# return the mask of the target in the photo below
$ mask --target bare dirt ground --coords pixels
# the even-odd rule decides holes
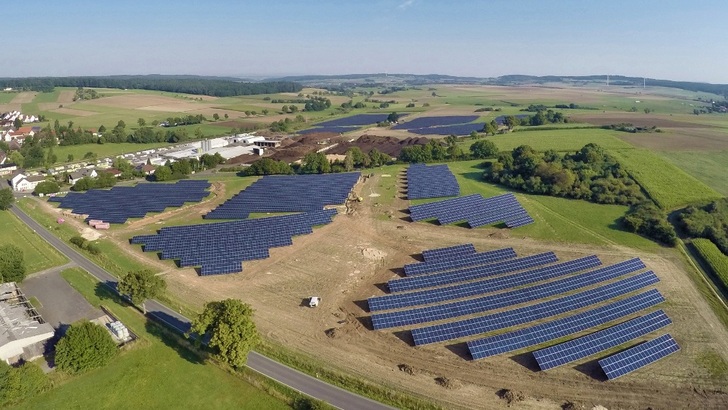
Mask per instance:
[[[207,105],[165,96],[142,94],[132,94],[128,95],[119,95],[104,97],[97,99],[91,101],[96,105],[125,108],[130,109],[141,109],[161,111],[182,112],[189,110],[199,109],[208,107]]]
[[[28,103],[32,102],[35,97],[37,94],[37,92],[21,92],[14,96],[15,97],[11,100],[10,104],[19,104]]]
[[[726,380],[713,380],[697,360],[704,352],[712,351],[728,359],[728,333],[686,275],[683,263],[674,253],[652,254],[616,246],[604,247],[542,242],[519,237],[518,232],[492,228],[472,230],[454,226],[439,226],[405,221],[407,201],[397,197],[391,206],[373,206],[370,202],[356,203],[349,214],[342,208],[332,224],[314,230],[314,234],[295,237],[293,246],[271,249],[270,259],[245,263],[242,274],[200,277],[191,269],[175,269],[169,261],[155,261],[172,270],[167,276],[170,292],[190,304],[200,308],[207,301],[233,297],[249,302],[256,309],[256,324],[265,336],[292,349],[302,351],[348,373],[435,400],[450,408],[493,408],[507,405],[496,393],[503,388],[522,393],[523,400],[510,404],[516,408],[556,408],[568,400],[586,408],[601,405],[611,408],[727,408]],[[638,255],[662,280],[657,286],[668,301],[661,305],[674,323],[665,330],[675,337],[682,349],[679,353],[616,381],[604,381],[594,358],[545,372],[536,371],[536,364],[529,354],[509,354],[478,361],[469,360],[463,341],[412,348],[408,331],[370,331],[365,299],[385,293],[377,285],[397,276],[393,271],[412,261],[422,250],[472,241],[479,251],[512,246],[521,256],[553,249],[562,261],[596,253],[606,265]],[[355,188],[357,195],[368,198],[386,194],[381,184],[401,185],[400,175],[384,179],[376,175]],[[176,216],[189,215],[190,220],[220,202],[216,200],[184,208]],[[166,213],[128,227],[126,233],[159,223]],[[322,296],[323,303],[315,310],[303,306],[307,297]],[[144,259],[138,248],[119,241],[119,246]],[[438,376],[451,380],[450,389],[437,384]]]
[[[75,95],[75,91],[73,90],[64,90],[59,93],[59,95],[57,99],[57,103],[61,104],[72,103]]]

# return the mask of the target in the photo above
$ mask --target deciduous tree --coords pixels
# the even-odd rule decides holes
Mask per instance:
[[[0,210],[7,210],[12,207],[15,199],[12,190],[9,188],[5,188],[0,190]]]
[[[166,287],[166,283],[162,277],[156,275],[151,271],[147,269],[129,272],[118,282],[118,292],[128,296],[135,305],[141,306],[146,315],[145,300],[157,297]]]
[[[117,347],[108,331],[100,326],[87,321],[84,321],[70,326],[66,333],[59,341],[56,345],[55,363],[59,369],[72,374],[79,373],[94,368],[101,367],[108,363],[117,353]]]
[[[5,282],[20,282],[25,278],[26,270],[23,251],[18,247],[12,244],[7,244],[0,247],[0,283]]]
[[[199,335],[198,342],[203,335],[209,334],[210,338],[208,346],[213,349],[219,358],[232,366],[238,368],[245,365],[248,353],[259,342],[259,335],[252,319],[253,309],[247,304],[235,299],[227,299],[222,301],[207,303],[204,310],[192,323],[191,332]]]

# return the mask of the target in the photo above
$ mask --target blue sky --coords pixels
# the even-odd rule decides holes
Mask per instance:
[[[618,74],[666,79],[728,83],[728,2],[724,1],[621,0],[505,1],[386,0],[217,1],[158,0],[136,1],[39,1],[25,2],[3,18],[4,58],[0,59],[0,76],[48,76],[130,74],[180,74],[262,76],[388,72],[392,73],[439,74],[486,77],[511,74],[558,75]]]

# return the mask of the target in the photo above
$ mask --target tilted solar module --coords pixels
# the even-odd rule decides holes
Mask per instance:
[[[479,317],[420,328],[413,329],[412,334],[416,345],[421,345],[458,339],[546,318],[588,306],[623,295],[653,284],[660,280],[652,272],[647,272],[612,283],[589,290],[532,305]]]
[[[518,273],[475,282],[458,284],[448,287],[374,297],[368,299],[369,311],[374,311],[394,309],[433,303],[469,297],[530,284],[555,278],[587,269],[593,268],[601,265],[601,261],[595,255],[587,257],[533,269]],[[634,271],[644,268],[644,264],[637,258],[616,264]]]
[[[546,252],[544,253],[482,265],[475,266],[439,273],[395,279],[388,281],[388,287],[391,292],[397,292],[422,288],[440,286],[453,283],[467,281],[501,274],[551,263],[557,262],[559,260],[553,252]]]
[[[407,171],[407,179],[408,199],[421,199],[452,196],[458,196],[460,192],[459,186],[455,177],[452,173],[447,165],[437,165],[427,166],[423,164],[411,164]]]
[[[413,221],[417,221],[429,219],[435,219],[442,225],[448,224],[460,221],[466,221],[469,227],[474,228],[500,222],[504,222],[506,226],[513,227],[520,226],[534,222],[517,200],[513,193],[507,193],[502,195],[486,198],[476,194],[424,204],[410,206],[410,216]]]
[[[517,256],[513,248],[506,248],[496,250],[478,253],[463,255],[457,258],[442,258],[437,260],[421,262],[404,265],[404,272],[406,276],[411,276],[432,273],[449,270],[453,270],[458,268],[478,265],[500,261],[514,258]]]
[[[668,356],[680,350],[680,347],[670,334],[665,334],[659,337],[635,346],[626,350],[598,361],[599,365],[610,380],[612,380],[625,375]]]
[[[673,323],[661,309],[643,316],[637,317],[622,323],[563,343],[532,352],[541,370],[546,370],[560,366],[573,361],[579,360],[614,347],[643,336]]]
[[[572,291],[617,278],[631,272],[631,270],[614,265],[550,282],[477,298],[403,311],[373,314],[372,319],[374,329],[379,329],[417,324],[479,313],[532,301]]]
[[[537,325],[494,336],[468,342],[467,345],[473,359],[479,359],[524,348],[558,339],[567,336],[622,318],[644,309],[652,307],[664,301],[662,296],[655,288],[643,293],[580,313]]]
[[[421,253],[426,262],[431,262],[437,260],[451,259],[477,253],[477,252],[472,242],[467,244],[464,244],[441,248],[426,250]]]

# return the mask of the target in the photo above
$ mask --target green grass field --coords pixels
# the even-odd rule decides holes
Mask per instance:
[[[20,248],[23,252],[27,273],[31,273],[62,265],[67,262],[67,259],[59,253],[30,229],[14,215],[8,211],[0,211],[0,245],[12,244]]]
[[[713,272],[723,285],[726,291],[728,288],[728,256],[724,255],[713,242],[708,239],[699,238],[692,240],[692,243],[699,254],[710,267]]]
[[[590,143],[595,143],[608,150],[617,149],[630,149],[633,147],[617,137],[618,133],[614,131],[595,129],[559,129],[557,130],[546,130],[515,132],[486,137],[490,140],[493,141],[500,150],[511,150],[522,145],[528,145],[537,150],[542,151],[551,149],[562,152],[574,152],[579,150],[584,146]],[[474,142],[467,138],[463,143],[468,147]]]
[[[97,282],[81,269],[68,269],[61,275],[94,306],[103,305],[109,309],[140,338],[105,367],[72,378],[60,373],[51,374],[57,387],[22,404],[19,409],[59,409],[63,408],[94,409],[142,408],[281,409],[289,408],[286,404],[259,390],[236,376],[208,363],[179,344],[176,338],[163,331],[155,324],[151,324],[133,308],[119,304],[117,299],[104,289],[96,289]]]
[[[728,166],[728,151],[674,151],[670,152],[661,152],[660,155],[665,158],[674,165],[688,173],[724,196],[728,196]]]
[[[639,149],[632,150],[615,150],[611,152],[631,175],[660,207],[666,210],[671,210],[692,203],[708,201],[722,197],[718,192],[659,156],[647,150]]]
[[[10,92],[0,92],[0,104],[5,104],[10,103],[17,94],[18,93]]]
[[[86,153],[93,152],[100,158],[119,155],[126,153],[130,153],[144,150],[157,148],[171,145],[167,143],[160,143],[142,144],[124,143],[112,144],[92,144],[76,145],[58,146],[54,148],[54,153],[57,155],[59,162],[66,162],[68,155],[73,155],[75,162],[80,161]]]

